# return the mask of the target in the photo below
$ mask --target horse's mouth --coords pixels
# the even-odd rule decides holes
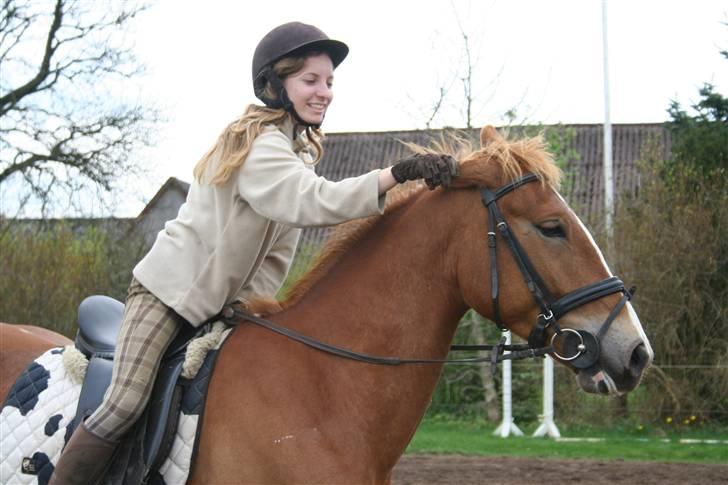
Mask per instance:
[[[582,390],[589,393],[604,395],[611,395],[616,396],[621,395],[624,393],[618,389],[614,381],[609,375],[599,368],[593,367],[593,368],[581,370],[577,373],[576,378],[577,382]]]

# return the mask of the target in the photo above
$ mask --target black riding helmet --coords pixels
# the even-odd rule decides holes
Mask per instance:
[[[255,95],[269,108],[283,108],[291,113],[296,114],[281,81],[271,68],[279,60],[290,55],[302,54],[311,51],[319,51],[327,53],[331,58],[334,68],[338,66],[347,55],[349,50],[346,44],[337,40],[329,39],[326,34],[314,26],[298,22],[290,22],[277,27],[264,36],[257,46],[253,57],[252,74]],[[265,95],[264,90],[268,81],[277,95],[277,99],[272,99]]]

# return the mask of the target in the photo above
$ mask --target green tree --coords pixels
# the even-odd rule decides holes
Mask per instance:
[[[728,240],[725,236],[728,225],[728,135],[728,99],[717,92],[713,84],[705,83],[699,91],[700,99],[689,114],[674,100],[669,107],[672,142],[671,154],[665,161],[656,153],[646,153],[641,167],[643,183],[638,198],[622,199],[618,209],[615,232],[620,253],[617,262],[618,273],[641,289],[634,303],[652,341],[656,356],[656,367],[646,380],[643,392],[649,396],[650,408],[657,416],[695,415],[723,423],[728,419],[728,373],[725,368],[728,356]],[[728,51],[721,55],[728,59]]]
[[[0,321],[14,323],[39,325],[71,337],[75,334],[78,304],[86,297],[95,294],[105,294],[123,301],[131,276],[131,270],[145,248],[143,239],[134,232],[125,224],[110,221],[105,226],[103,220],[44,220],[10,221],[0,217],[0,274],[4,276],[0,281]]]
[[[665,165],[667,175],[673,173],[676,164],[680,164],[693,171],[696,176],[725,176],[725,172],[728,167],[728,98],[715,91],[715,86],[709,83],[705,83],[699,91],[700,100],[692,106],[694,113],[690,114],[681,108],[680,104],[676,101],[671,102],[668,112],[672,120],[670,124],[673,145],[672,150],[673,156]],[[722,56],[728,59],[728,51],[721,51]]]

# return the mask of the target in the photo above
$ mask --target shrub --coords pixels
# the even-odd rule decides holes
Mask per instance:
[[[656,352],[656,368],[645,381],[655,418],[687,412],[728,422],[728,240],[725,236],[728,232],[728,172],[719,168],[711,169],[709,177],[696,171],[694,165],[672,165],[669,178],[658,176],[662,168],[658,162],[642,166],[645,182],[638,199],[626,198],[619,206],[615,220],[615,269],[625,280],[639,288],[634,304]],[[683,366],[707,367],[709,371],[688,373]]]
[[[114,240],[105,230],[92,227],[80,232],[74,232],[70,226],[64,223],[48,224],[44,226],[22,225],[22,223],[0,220],[0,279],[0,319],[6,322],[40,325],[70,337],[75,334],[77,309],[80,302],[90,294],[106,294],[123,301],[131,276],[131,270],[141,254],[142,244],[133,237],[128,237],[121,241]]]

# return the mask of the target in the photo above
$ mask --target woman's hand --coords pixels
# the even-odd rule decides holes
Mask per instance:
[[[438,186],[449,187],[451,180],[459,174],[459,164],[454,158],[448,155],[436,154],[418,154],[409,158],[401,160],[394,164],[391,169],[392,176],[399,184],[409,180],[423,179],[431,191]]]

